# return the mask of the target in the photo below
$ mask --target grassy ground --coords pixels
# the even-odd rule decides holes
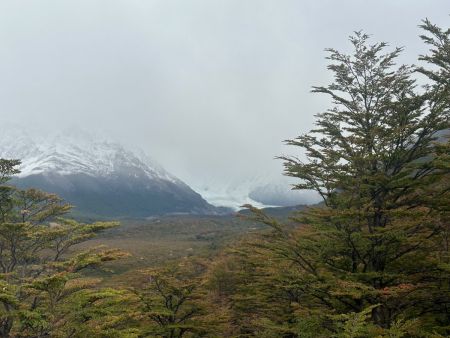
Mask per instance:
[[[177,260],[192,256],[209,257],[225,247],[230,243],[252,232],[259,232],[268,227],[247,219],[250,214],[247,210],[238,215],[220,216],[197,216],[187,215],[156,217],[149,219],[130,219],[120,220],[121,226],[106,231],[97,237],[78,246],[74,250],[81,250],[101,245],[111,248],[117,248],[129,253],[130,257],[106,264],[108,271],[90,271],[89,275],[93,277],[101,277],[105,286],[131,285],[129,283],[138,283],[139,270],[160,266],[172,260]],[[303,206],[284,208],[269,208],[264,211],[269,215],[289,224],[288,217],[295,211],[304,210]],[[87,221],[94,221],[94,219],[88,219]]]
[[[234,216],[166,216],[168,217],[155,218],[147,220],[123,220],[120,227],[106,231],[97,238],[84,243],[79,249],[100,245],[104,245],[111,248],[118,248],[130,253],[130,257],[106,265],[112,271],[92,271],[90,275],[104,277],[104,285],[121,285],[130,283],[138,275],[136,271],[145,268],[159,266],[171,260],[192,256],[206,256],[211,255],[231,241],[251,232],[259,231],[265,226]]]

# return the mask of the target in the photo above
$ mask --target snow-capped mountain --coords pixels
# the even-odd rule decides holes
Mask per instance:
[[[100,139],[86,132],[69,130],[63,133],[45,138],[33,137],[23,131],[13,130],[3,133],[0,142],[0,154],[6,158],[20,158],[22,162],[20,177],[24,177],[51,172],[66,175],[81,173],[93,176],[109,176],[121,171],[137,175],[132,169],[137,170],[151,179],[158,179],[176,182],[181,182],[171,175],[143,152],[133,152],[116,143],[104,139]]]
[[[218,209],[210,205],[187,185],[167,171],[141,151],[132,151],[115,142],[81,131],[70,130],[51,136],[33,136],[19,128],[0,128],[0,157],[21,159],[22,163],[18,177],[13,182],[20,187],[36,187],[46,191],[57,193],[69,202],[76,206],[76,211],[85,214],[112,216],[129,216],[144,217],[157,214],[178,213],[189,213],[202,214],[217,213]]]

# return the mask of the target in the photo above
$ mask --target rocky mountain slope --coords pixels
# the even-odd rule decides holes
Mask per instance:
[[[219,214],[221,210],[209,204],[186,184],[172,175],[141,151],[132,151],[117,143],[80,131],[68,131],[52,136],[31,136],[26,132],[16,128],[0,128],[0,157],[22,159],[21,172],[13,183],[20,187],[36,187],[46,191],[57,193],[70,203],[76,206],[75,212],[88,215],[135,217],[146,217],[155,215],[183,213],[194,214]]]

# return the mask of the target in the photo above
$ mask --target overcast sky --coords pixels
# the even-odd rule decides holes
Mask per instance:
[[[279,176],[282,165],[272,157],[294,151],[281,143],[285,139],[295,137],[311,128],[314,115],[329,106],[326,98],[309,93],[310,86],[328,84],[324,47],[332,47],[345,51],[350,49],[347,38],[353,31],[362,29],[376,39],[407,47],[402,62],[415,62],[417,55],[425,50],[419,38],[420,30],[417,26],[425,17],[444,27],[450,26],[450,0],[338,0],[291,1],[287,0],[103,0],[53,0],[19,1],[0,1],[0,122],[9,121],[40,128],[44,131],[76,125],[88,130],[104,130],[123,142],[141,147],[173,173],[195,186],[204,179],[223,180],[265,171]]]

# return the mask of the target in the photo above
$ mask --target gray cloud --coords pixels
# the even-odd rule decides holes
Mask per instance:
[[[364,29],[376,39],[407,47],[402,62],[415,62],[417,54],[426,51],[418,37],[420,20],[426,17],[443,26],[448,26],[450,9],[448,0],[415,1],[409,0],[360,1],[220,0],[151,0],[57,1],[42,0],[38,1],[5,1],[0,4],[0,122],[6,120],[46,130],[76,125],[89,130],[106,130],[123,142],[140,146],[175,174],[195,186],[206,180],[219,181],[260,172],[280,176],[281,164],[272,157],[295,150],[284,147],[281,140],[294,137],[312,127],[313,115],[328,106],[327,99],[309,93],[310,86],[329,82],[323,48],[330,47],[348,50],[347,36],[354,30]]]

